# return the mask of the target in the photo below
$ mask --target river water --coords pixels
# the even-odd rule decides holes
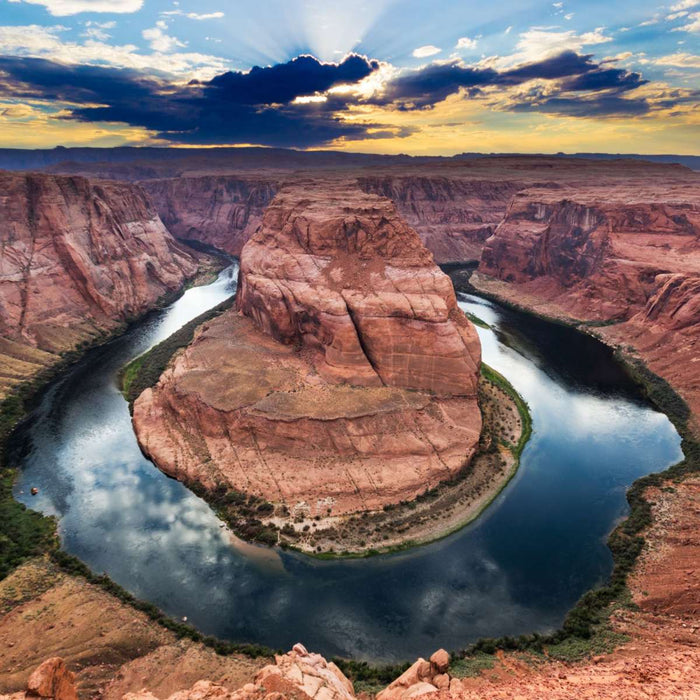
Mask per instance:
[[[93,350],[46,389],[29,419],[16,431],[10,442],[10,457],[21,469],[14,496],[30,507],[58,517],[62,546],[98,572],[104,572],[129,591],[209,634],[236,641],[258,642],[284,650],[299,640],[315,651],[372,660],[409,660],[443,646],[452,650],[480,637],[555,629],[583,591],[605,580],[613,567],[605,536],[626,511],[625,490],[638,476],[663,469],[681,458],[680,439],[668,419],[645,403],[604,345],[570,329],[509,310],[475,296],[459,294],[461,307],[486,321],[492,328],[479,330],[485,361],[506,376],[532,407],[534,433],[523,454],[519,472],[478,521],[441,541],[403,553],[349,561],[320,561],[301,555],[245,545],[234,539],[203,500],[157,470],[140,452],[132,430],[128,408],[115,382],[123,364],[174,332],[177,328],[234,293],[237,269],[233,264],[210,286],[191,289],[165,310],[151,314],[114,341]],[[40,495],[28,495],[34,485]]]

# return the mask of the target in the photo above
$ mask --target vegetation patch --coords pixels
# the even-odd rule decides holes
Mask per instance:
[[[519,460],[523,450],[530,438],[532,433],[532,418],[528,404],[524,399],[515,389],[505,377],[487,364],[482,363],[481,369],[481,373],[484,378],[500,388],[504,392],[513,400],[517,408],[520,418],[522,427],[519,438],[516,444],[509,446],[516,460]]]
[[[495,658],[493,654],[489,654],[482,652],[477,652],[470,656],[453,659],[450,665],[449,671],[452,676],[459,678],[472,677],[476,677],[480,675],[482,671],[492,669],[495,664]]]
[[[194,337],[195,330],[202,324],[217,317],[232,306],[234,302],[233,296],[202,314],[185,325],[168,338],[135,359],[124,367],[120,376],[120,382],[123,394],[132,408],[135,400],[145,389],[154,386],[165,369],[169,361],[178,350],[185,347],[191,343]]]
[[[476,326],[486,329],[490,329],[491,327],[490,325],[481,319],[477,316],[469,312],[464,312],[468,319]]]

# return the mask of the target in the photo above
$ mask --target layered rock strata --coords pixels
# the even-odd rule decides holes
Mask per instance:
[[[197,262],[167,231],[142,190],[137,186],[124,183],[92,182],[80,177],[0,173],[0,393],[54,361],[62,353],[94,339],[151,308],[160,297],[179,288],[185,279],[197,271]]]
[[[167,179],[145,180],[142,184],[167,228],[176,238],[200,241],[236,256],[240,255],[243,246],[261,223],[263,212],[274,196],[279,185],[278,178],[242,174],[234,175],[212,175],[186,176]]]
[[[457,306],[450,280],[440,271],[414,231],[401,220],[389,200],[362,193],[352,182],[329,184],[310,181],[281,191],[266,212],[260,229],[243,249],[236,309],[201,327],[191,345],[169,365],[155,388],[146,390],[134,403],[134,424],[141,446],[166,473],[182,480],[246,491],[285,506],[289,514],[340,515],[410,499],[460,471],[474,455],[482,422],[476,399],[481,350],[476,331]]]
[[[700,285],[700,178],[688,178],[683,182],[610,188],[592,188],[554,192],[537,189],[526,190],[514,196],[503,222],[486,244],[475,284],[542,313],[582,320],[604,339],[614,344],[633,348],[656,371],[672,383],[689,402],[696,415],[700,412]]]
[[[358,181],[363,191],[387,197],[394,202],[401,216],[418,231],[424,244],[433,254],[437,263],[478,260],[484,243],[492,234],[502,219],[511,197],[524,186],[522,182],[510,179],[468,179],[460,176],[417,172],[412,175],[389,174],[359,177]]]

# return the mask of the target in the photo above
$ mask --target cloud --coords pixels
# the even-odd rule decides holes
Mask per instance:
[[[67,105],[63,119],[86,122],[116,122],[141,127],[173,143],[252,143],[262,145],[308,147],[322,145],[337,139],[383,138],[400,132],[388,131],[375,123],[353,123],[339,118],[335,113],[344,98],[331,98],[326,103],[298,98],[324,92],[335,86],[360,81],[379,68],[379,63],[351,54],[339,63],[323,63],[310,56],[301,56],[286,63],[268,67],[256,67],[248,72],[226,72],[208,81],[196,81],[180,86],[130,70],[80,65],[68,66],[41,59],[9,57],[0,58],[0,96],[18,99],[41,99]]]
[[[119,67],[152,72],[163,75],[177,76],[182,79],[200,78],[207,79],[226,70],[228,66],[227,60],[212,55],[188,52],[169,53],[166,58],[159,52],[148,54],[141,53],[137,47],[131,44],[121,45],[112,45],[100,40],[91,39],[83,43],[63,40],[61,35],[68,29],[61,25],[48,26],[34,25],[20,25],[16,26],[0,26],[0,54],[42,58],[69,64],[83,64]]]
[[[32,106],[25,104],[13,104],[8,106],[4,106],[0,105],[0,116],[1,116],[11,119],[26,119],[35,116],[37,112]]]
[[[457,50],[461,50],[472,49],[476,48],[477,42],[476,38],[473,39],[468,37],[459,38],[455,47]]]
[[[670,7],[672,12],[677,12],[682,10],[686,10],[696,6],[696,5],[700,4],[699,0],[681,0],[680,2],[676,3]]]
[[[414,49],[412,53],[413,57],[420,58],[430,57],[439,53],[443,50],[433,45],[426,45]]]
[[[700,11],[696,12],[690,13],[686,16],[687,24],[677,27],[673,28],[672,31],[682,31],[692,33],[700,33]]]
[[[594,91],[607,91],[619,94],[638,88],[646,83],[640,74],[595,63],[590,55],[582,55],[572,51],[564,51],[558,55],[500,70],[492,65],[470,66],[455,60],[448,62],[438,62],[410,71],[404,71],[385,85],[382,93],[373,98],[375,102],[394,105],[401,109],[417,109],[430,107],[461,91],[468,97],[478,97],[486,88],[498,88],[505,89],[535,81],[549,81],[547,94]],[[615,106],[615,113],[619,113],[619,106],[609,101],[601,104],[601,111],[606,103]]]
[[[143,30],[142,35],[145,40],[149,42],[150,47],[155,51],[163,53],[169,53],[173,51],[177,48],[183,48],[186,44],[171,36],[166,33],[167,25],[163,20],[159,20],[154,27]]]
[[[683,52],[677,52],[677,53],[660,57],[651,61],[657,65],[691,68],[700,68],[700,56]]]
[[[163,11],[159,14],[162,16],[182,16],[189,19],[201,21],[205,20],[222,18],[225,16],[223,12],[219,11],[208,13],[184,12],[183,10],[178,8],[174,10]]]
[[[134,13],[141,9],[143,5],[143,0],[9,0],[12,2],[24,2],[28,4],[40,5],[45,7],[49,13],[55,16],[67,16],[85,12],[98,13]]]
[[[579,34],[573,30],[557,31],[541,28],[533,28],[520,34],[515,53],[501,59],[500,63],[504,65],[528,61],[534,61],[560,54],[566,51],[580,51],[585,47],[610,42],[613,38],[604,34],[605,28],[599,27],[592,31]]]
[[[220,11],[215,12],[200,14],[193,12],[187,13],[186,17],[190,19],[197,20],[202,21],[200,20],[216,19],[224,17],[224,13]]]
[[[116,26],[116,22],[112,21],[106,22],[101,22],[88,21],[84,23],[86,28],[81,36],[85,37],[91,40],[98,41],[105,41],[107,40],[112,36],[105,30],[112,29]]]

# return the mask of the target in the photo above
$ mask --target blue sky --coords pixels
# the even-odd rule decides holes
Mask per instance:
[[[144,143],[176,145],[252,143],[262,145],[390,152],[445,153],[476,150],[515,151],[600,150],[697,153],[700,133],[700,0],[670,0],[666,3],[641,1],[484,2],[441,0],[259,0],[255,2],[207,0],[0,0],[0,146]],[[292,81],[295,92],[274,93],[275,81]],[[350,52],[360,55],[365,63],[343,63]],[[282,68],[248,73],[254,66]],[[321,62],[337,64],[332,70],[319,68]],[[296,59],[310,55],[318,65]]]

